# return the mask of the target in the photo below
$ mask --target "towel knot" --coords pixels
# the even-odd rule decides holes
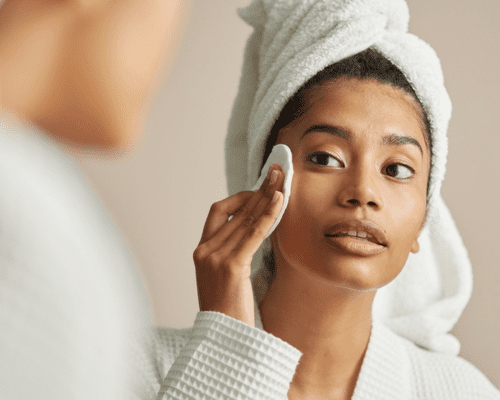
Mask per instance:
[[[388,9],[386,9],[388,17],[387,25],[386,26],[386,30],[396,32],[400,32],[404,33],[408,32],[409,26],[409,10],[406,1],[396,0],[391,0],[387,2]]]
[[[238,8],[237,12],[241,19],[243,19],[247,24],[256,28],[265,25],[267,17],[264,7],[263,3],[260,1],[253,1],[251,4],[244,8]]]
[[[255,28],[264,27],[271,21],[273,27],[283,25],[286,19],[292,20],[297,18],[301,12],[303,17],[307,17],[307,14],[315,10],[323,10],[326,22],[330,16],[335,15],[338,21],[352,20],[353,17],[366,16],[370,14],[382,14],[388,17],[386,28],[387,30],[394,31],[407,32],[409,23],[409,11],[406,1],[402,0],[325,0],[321,1],[301,0],[255,0],[246,7],[238,9],[238,14],[246,23]]]

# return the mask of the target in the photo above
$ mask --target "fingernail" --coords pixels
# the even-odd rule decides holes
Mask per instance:
[[[274,194],[271,202],[273,203],[277,201],[279,196],[278,191],[274,191],[276,192]]]
[[[277,170],[273,170],[272,174],[271,172],[270,185],[273,185],[277,180],[278,174]]]
[[[273,167],[274,164],[273,164],[269,167],[267,177],[270,177],[272,172],[274,168]]]

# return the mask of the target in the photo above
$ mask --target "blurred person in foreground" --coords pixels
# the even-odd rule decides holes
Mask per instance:
[[[122,399],[130,397],[135,375],[129,349],[139,331],[151,323],[148,299],[134,258],[121,231],[67,151],[78,149],[116,155],[129,150],[144,129],[146,110],[171,59],[188,13],[189,1],[175,0],[107,1],[88,0],[32,1],[4,0],[0,7],[0,399]]]

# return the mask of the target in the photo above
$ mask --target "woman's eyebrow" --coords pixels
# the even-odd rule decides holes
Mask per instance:
[[[305,131],[300,139],[301,140],[309,133],[314,131],[317,132],[323,132],[328,133],[332,135],[340,137],[345,140],[349,142],[354,135],[349,129],[344,128],[336,126],[329,125],[325,125],[314,125],[310,127]]]
[[[423,152],[422,148],[420,144],[417,140],[412,137],[402,135],[390,134],[392,135],[387,135],[382,138],[381,145],[390,145],[401,146],[406,144],[410,144],[416,146],[420,151],[420,152],[423,159]]]
[[[305,131],[302,135],[300,139],[301,141],[309,132],[324,132],[341,138],[349,142],[351,141],[354,134],[351,130],[341,127],[329,125],[313,125]],[[423,158],[423,150],[420,144],[417,140],[412,137],[407,136],[403,135],[391,134],[383,137],[380,144],[382,145],[401,146],[408,144],[412,145],[418,148]]]

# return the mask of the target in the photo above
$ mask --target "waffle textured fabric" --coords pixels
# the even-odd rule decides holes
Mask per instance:
[[[154,328],[143,346],[138,348],[135,362],[140,368],[139,385],[135,400],[186,400],[200,399],[234,400],[270,400],[287,399],[287,393],[301,355],[300,351],[269,333],[217,312],[199,312],[191,329]],[[370,339],[352,399],[354,400],[500,400],[500,393],[488,379],[473,365],[461,358],[420,348],[411,341],[398,335],[378,320],[373,320]]]
[[[131,395],[128,387],[129,374],[136,375],[128,358],[138,331],[151,324],[147,294],[138,273],[138,266],[121,232],[74,161],[49,137],[23,121],[14,118],[9,114],[0,116],[0,400],[48,399],[53,400],[121,400]]]
[[[402,272],[389,284],[377,290],[372,310],[373,317],[381,318],[393,331],[429,350],[455,355],[459,355],[460,343],[450,332],[458,320],[469,300],[472,292],[472,268],[468,254],[451,214],[442,198],[440,190],[445,173],[448,148],[447,128],[451,113],[451,102],[445,87],[440,62],[434,50],[420,38],[408,32],[409,10],[405,0],[253,0],[248,7],[239,10],[239,15],[254,29],[246,44],[239,90],[234,103],[225,144],[226,175],[229,195],[252,188],[259,177],[267,138],[273,125],[285,104],[303,84],[326,67],[369,48],[378,51],[401,71],[413,88],[429,118],[433,145],[432,152],[433,167],[431,178],[428,218],[419,238],[420,252],[410,254]],[[257,304],[265,297],[272,276],[265,262],[271,249],[270,238],[266,238],[254,256],[252,262],[252,279]]]

